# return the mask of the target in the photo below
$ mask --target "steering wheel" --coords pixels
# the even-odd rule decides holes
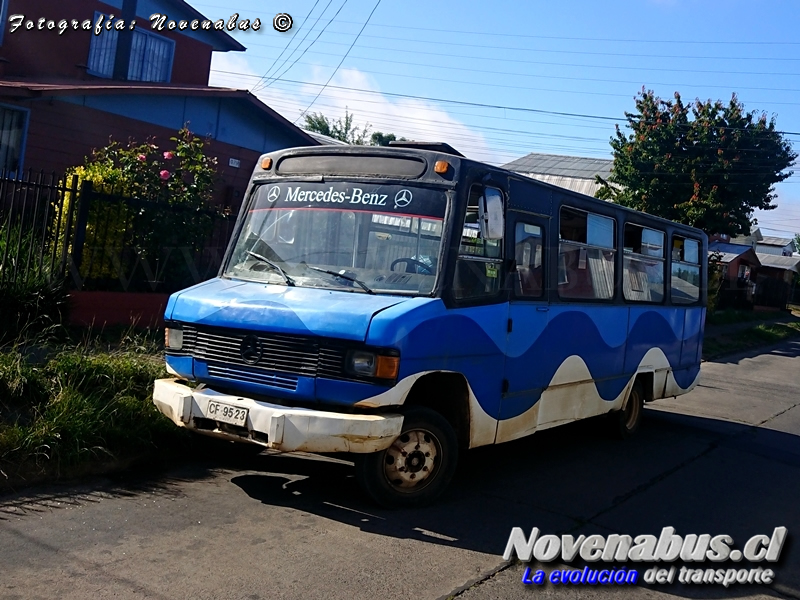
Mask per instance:
[[[398,258],[392,262],[390,266],[390,270],[394,271],[395,266],[400,263],[406,263],[406,273],[413,272],[415,271],[409,271],[409,266],[415,266],[424,270],[425,272],[421,274],[434,275],[434,273],[431,267],[417,260],[410,258]]]

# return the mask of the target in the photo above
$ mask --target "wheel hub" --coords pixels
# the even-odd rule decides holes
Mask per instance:
[[[436,460],[439,453],[437,440],[430,432],[422,430],[414,430],[401,434],[387,450],[384,466],[384,472],[389,482],[394,486],[402,488],[411,488],[420,486],[430,478],[436,467]]]

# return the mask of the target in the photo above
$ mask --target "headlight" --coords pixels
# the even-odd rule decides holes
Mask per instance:
[[[347,370],[354,375],[382,379],[396,379],[399,372],[399,357],[380,354],[369,351],[352,351],[349,355],[347,361]]]
[[[183,333],[182,329],[171,327],[173,328],[165,328],[165,348],[172,350],[178,350],[182,349],[183,343]]]

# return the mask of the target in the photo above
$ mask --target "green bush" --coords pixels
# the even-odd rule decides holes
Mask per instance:
[[[96,353],[90,348],[62,350],[40,366],[29,365],[17,349],[0,354],[0,394],[5,400],[0,406],[0,469],[7,474],[61,474],[65,468],[129,457],[152,450],[158,441],[183,435],[180,431],[156,409],[151,399],[153,380],[166,376],[161,358],[124,349],[113,352]]]

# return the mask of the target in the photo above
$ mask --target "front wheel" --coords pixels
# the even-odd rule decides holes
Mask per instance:
[[[458,457],[458,445],[456,435],[450,424],[437,412],[421,407],[412,407],[406,412],[401,433],[389,448],[379,452],[358,456],[356,462],[356,478],[363,490],[379,504],[388,508],[406,508],[424,506],[438,498],[448,485],[456,469]]]
[[[612,434],[621,439],[626,439],[632,436],[639,429],[642,417],[644,401],[644,389],[640,382],[636,382],[633,386],[624,408],[620,411],[613,412],[609,416]]]

